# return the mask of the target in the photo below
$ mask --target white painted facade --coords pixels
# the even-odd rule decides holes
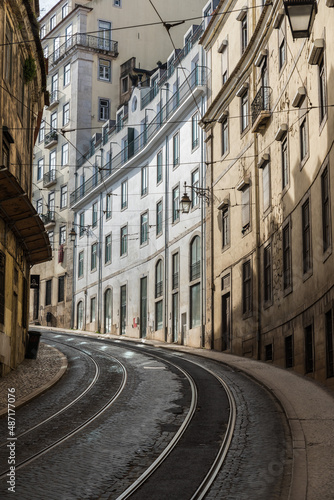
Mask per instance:
[[[202,340],[202,327],[205,323],[204,296],[203,235],[205,231],[205,200],[188,187],[187,191],[193,202],[189,214],[180,213],[179,202],[184,192],[184,184],[204,189],[205,167],[203,132],[198,126],[198,121],[205,111],[208,74],[201,47],[196,44],[203,27],[193,27],[185,34],[185,45],[178,66],[168,64],[167,71],[161,69],[151,75],[151,87],[134,88],[128,106],[119,109],[117,115],[123,114],[123,121],[116,119],[118,126],[101,132],[103,139],[97,146],[93,154],[76,172],[76,191],[71,194],[71,207],[74,211],[74,227],[77,234],[74,249],[74,274],[73,313],[74,327],[141,338],[151,338],[200,347]],[[153,84],[157,76],[160,83]]]
[[[101,132],[101,127],[105,120],[114,116],[122,96],[120,73],[122,64],[135,56],[137,68],[154,68],[159,60],[167,58],[172,46],[167,32],[149,2],[143,7],[142,2],[103,0],[83,0],[79,4],[71,0],[59,1],[40,21],[41,38],[45,56],[48,60],[48,78],[47,85],[50,95],[50,105],[44,109],[41,131],[34,150],[33,193],[33,204],[42,217],[48,231],[53,248],[53,261],[33,268],[32,272],[40,276],[40,293],[32,296],[30,319],[41,323],[61,327],[71,327],[72,275],[72,249],[68,237],[73,221],[73,214],[69,207],[69,193],[73,190],[77,161],[91,146],[92,135]],[[184,32],[191,24],[190,19],[197,18],[200,25],[204,0],[195,0],[183,2],[156,0],[155,5],[162,18],[170,22],[185,19],[185,23],[171,28],[171,35],[177,47],[182,45]]]

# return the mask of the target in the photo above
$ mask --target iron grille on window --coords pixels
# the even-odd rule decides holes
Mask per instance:
[[[200,276],[200,261],[198,261],[191,265],[191,281],[192,281],[199,278]]]
[[[157,282],[155,286],[155,297],[157,298],[162,296],[163,294],[163,282],[161,281],[159,282]]]

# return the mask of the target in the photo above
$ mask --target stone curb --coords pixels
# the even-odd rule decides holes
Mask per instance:
[[[60,369],[56,375],[49,381],[42,386],[36,389],[27,395],[16,401],[15,405],[15,409],[17,409],[24,405],[28,402],[40,395],[46,391],[58,382],[65,373],[68,366],[68,362],[66,356],[62,353],[50,345],[49,348],[57,352],[60,357],[62,361],[62,365]],[[8,409],[4,408],[6,409],[0,411],[0,417],[8,413]]]

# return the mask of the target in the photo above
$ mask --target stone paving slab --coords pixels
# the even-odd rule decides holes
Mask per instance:
[[[56,383],[63,375],[66,371],[67,367],[67,359],[60,351],[46,344],[41,341],[38,350],[37,359],[26,359],[14,370],[0,379],[0,416],[7,413],[7,400],[8,388],[15,388],[15,408],[18,408],[28,401],[42,393]]]
[[[278,368],[271,364],[214,351],[193,348],[144,339],[143,343],[157,347],[194,354],[224,363],[247,374],[269,389],[281,404],[287,418],[291,430],[293,449],[293,476],[288,500],[333,500],[334,496],[334,393],[312,380],[290,371]],[[70,333],[72,335],[78,334],[90,337],[140,342],[140,339],[132,339],[109,334],[101,334],[56,328],[39,327],[35,330]],[[7,390],[8,385],[7,380],[3,389]],[[38,378],[36,373],[29,380]],[[2,384],[4,380],[0,380],[0,396]],[[15,378],[15,374],[11,374]]]

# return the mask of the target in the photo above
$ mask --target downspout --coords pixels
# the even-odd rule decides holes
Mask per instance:
[[[205,234],[205,228],[206,202],[202,196],[201,199],[201,265],[200,269],[201,273],[201,336],[200,345],[203,349],[205,346],[205,335],[206,313],[206,297],[205,293],[206,273],[205,274],[206,266],[205,267],[206,259]],[[200,177],[201,187],[205,189],[206,187],[205,178],[204,163],[205,159],[204,142],[204,132],[201,128],[201,168]],[[201,103],[201,112],[203,117],[204,111],[204,99],[202,96]]]
[[[209,233],[207,236],[206,240],[209,246],[207,254],[210,260],[209,266],[207,268],[210,274],[207,280],[207,296],[208,302],[207,304],[210,311],[207,316],[210,327],[206,333],[210,335],[207,340],[207,344],[210,349],[214,349],[214,277],[214,246],[213,201],[214,201],[212,188],[213,184],[213,129],[211,126],[208,137],[205,140],[208,149],[210,150],[209,155],[210,160],[205,163],[210,170],[208,180],[209,180],[208,185],[210,189],[208,215],[210,220],[209,223]]]
[[[168,169],[169,161],[168,136],[166,136],[165,143],[165,197],[165,243],[164,247],[165,259],[164,269],[165,281],[165,343],[168,339],[168,298],[169,288],[168,273],[169,269],[168,262],[169,264],[168,255],[169,228],[168,221],[168,209],[169,205],[168,201],[169,173],[169,167]]]
[[[77,235],[75,236],[75,240],[73,243],[73,258],[72,273],[73,271],[72,280],[72,286],[71,317],[71,329],[74,329],[75,310],[75,306],[76,278],[76,251]],[[74,212],[74,226],[72,227],[76,227],[77,214],[78,213]]]
[[[98,297],[97,306],[98,332],[101,333],[101,321],[102,299],[102,258],[103,224],[103,204],[102,193],[100,193],[100,209],[99,232],[99,261],[98,284]]]
[[[256,262],[257,284],[257,323],[256,321],[257,327],[256,337],[257,343],[257,359],[260,360],[261,358],[261,266],[260,243],[260,223],[259,190],[259,169],[257,168],[258,158],[258,136],[257,132],[254,136],[254,146],[255,168],[255,213],[256,235]]]

